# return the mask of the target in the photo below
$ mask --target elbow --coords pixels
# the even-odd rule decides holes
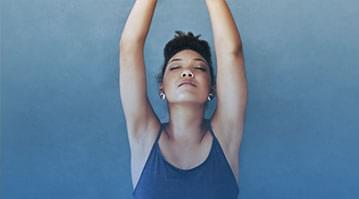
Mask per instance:
[[[122,53],[125,49],[128,49],[129,45],[130,42],[127,41],[122,38],[121,38],[118,44],[119,49]]]
[[[135,52],[139,52],[137,51],[140,50],[144,48],[144,43],[139,40],[133,39],[125,39],[121,38],[118,44],[119,49],[122,54]]]
[[[237,43],[236,45],[234,45],[230,48],[228,48],[230,54],[231,54],[235,56],[242,56],[243,52],[243,47],[241,42]]]
[[[144,45],[145,39],[141,37],[135,37],[127,35],[123,34],[125,35],[122,35],[118,43],[119,49],[122,50],[127,50],[133,48],[139,47],[143,47]]]
[[[119,45],[119,49],[122,51],[127,49],[131,47],[131,43],[133,43],[130,39],[122,38],[121,38],[118,44]]]
[[[235,43],[230,43],[224,44],[218,47],[216,47],[216,51],[217,51],[222,54],[237,56],[242,56],[243,52],[243,47],[241,42],[233,42]]]

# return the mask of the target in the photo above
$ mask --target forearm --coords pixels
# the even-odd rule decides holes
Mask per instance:
[[[214,41],[216,52],[220,53],[222,51],[226,51],[227,54],[229,51],[238,53],[242,48],[241,39],[234,20],[229,8],[225,0],[205,0],[208,10],[211,22],[212,29],[214,37]]]
[[[149,30],[153,15],[156,6],[157,0],[136,0],[134,5],[130,13],[123,30],[120,41],[120,45],[125,45],[129,43],[131,46],[134,45],[144,46],[144,43]]]

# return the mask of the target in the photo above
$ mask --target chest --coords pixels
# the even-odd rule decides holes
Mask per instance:
[[[212,147],[213,138],[207,136],[203,141],[203,142],[199,144],[195,144],[181,143],[176,144],[164,141],[165,140],[159,140],[159,149],[162,156],[167,162],[177,168],[182,169],[190,169],[195,167],[199,165],[205,161],[208,157]]]
[[[226,198],[235,198],[238,193],[235,179],[228,164],[226,162],[225,157],[221,154],[217,145],[215,145],[210,152],[204,161],[197,166],[191,166],[191,168],[184,169],[165,160],[163,156],[160,153],[157,146],[156,147],[148,162],[135,193],[136,198],[172,198],[170,199],[179,198],[223,198],[223,196],[227,194]]]

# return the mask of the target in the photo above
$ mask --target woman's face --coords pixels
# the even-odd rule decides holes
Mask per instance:
[[[167,99],[169,103],[193,103],[204,104],[207,100],[210,89],[211,81],[209,64],[206,61],[200,54],[195,51],[186,49],[178,52],[168,61],[167,65],[160,88],[166,95]]]

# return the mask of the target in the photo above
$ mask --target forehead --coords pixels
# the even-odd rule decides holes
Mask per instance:
[[[188,59],[202,61],[206,63],[207,63],[205,59],[197,52],[193,50],[187,49],[177,52],[174,56],[172,56],[168,62],[169,63],[173,61],[179,61]]]

